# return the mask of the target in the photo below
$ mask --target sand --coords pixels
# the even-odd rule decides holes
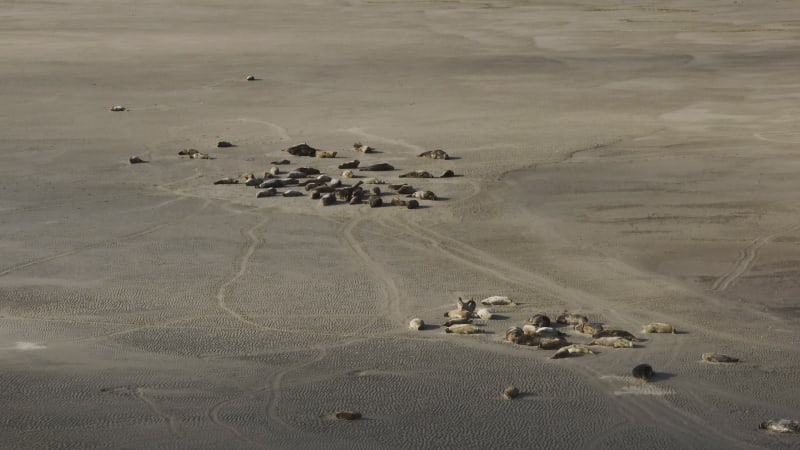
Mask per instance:
[[[103,2],[80,0],[67,3],[0,1],[0,399],[0,448],[29,448],[798,448],[800,438],[756,429],[769,418],[800,418],[800,309],[797,302],[800,257],[798,89],[800,10],[794,2],[541,2],[501,1]],[[257,198],[254,188],[211,184],[217,179],[267,171],[272,161],[289,157],[292,167],[311,166],[338,177],[337,165],[351,159],[390,163],[399,170],[372,174],[394,183],[402,171],[453,169],[456,178],[404,180],[440,196],[419,208],[322,205],[308,198]],[[553,352],[502,342],[505,329],[541,312],[554,317],[564,309],[585,314],[594,322],[631,331],[645,340],[632,349],[599,348],[597,354],[550,360]],[[496,318],[481,324],[482,335],[447,335],[440,323],[459,297],[480,299],[492,295],[508,295],[519,305],[493,308]],[[301,141],[340,154],[334,159],[298,158],[280,151]],[[675,324],[679,334],[643,335],[640,328],[651,321]],[[715,350],[741,359],[734,365],[703,363],[701,354]],[[646,385],[631,378],[632,367],[651,363],[657,376]],[[419,152],[441,148],[454,157],[446,162],[417,158]],[[189,146],[212,155],[212,160],[189,160],[176,154]],[[335,420],[339,410],[361,411],[361,421]],[[379,152],[364,156],[351,150],[357,140]],[[407,329],[414,316],[432,325],[421,332]],[[563,327],[571,342],[586,343],[592,338]],[[504,401],[501,391],[517,385],[521,397]],[[130,165],[133,154],[150,163]],[[219,139],[237,146],[216,149]]]

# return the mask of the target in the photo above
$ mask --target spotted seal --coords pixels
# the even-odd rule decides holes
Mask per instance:
[[[582,322],[588,322],[588,318],[586,316],[579,314],[565,312],[556,317],[556,322],[558,323],[570,325],[577,325]]]
[[[514,306],[517,304],[507,296],[490,296],[480,301],[480,303],[484,305],[499,306]]]
[[[419,170],[415,170],[398,175],[399,178],[433,178],[433,175],[428,172],[429,171]]]
[[[674,334],[677,332],[674,326],[670,324],[666,323],[651,323],[644,326],[642,331],[646,333],[670,333]]]
[[[707,362],[720,363],[732,363],[739,362],[739,359],[722,354],[714,352],[711,352],[702,354],[702,359]]]
[[[592,335],[599,332],[603,330],[602,324],[596,323],[585,322],[581,322],[574,326],[575,330],[580,332],[586,334]]]
[[[422,330],[425,325],[424,321],[422,319],[418,318],[414,318],[410,321],[409,326],[409,328],[413,330]]]
[[[239,180],[234,178],[228,177],[227,178],[223,178],[215,181],[213,184],[216,185],[225,185],[238,184]]]
[[[445,332],[451,334],[449,333],[456,334],[476,334],[481,332],[481,330],[475,326],[470,324],[458,324],[460,325],[455,325],[445,328]]]
[[[588,345],[596,345],[617,348],[634,348],[634,344],[632,341],[625,339],[621,337],[600,337],[602,338],[597,338],[591,341]]]
[[[420,153],[417,157],[423,157],[433,159],[437,159],[446,160],[450,159],[448,154],[443,150],[437,149],[435,150],[431,150]]]
[[[363,153],[374,153],[375,149],[367,145],[363,145],[362,143],[358,142],[357,142],[353,144],[353,149],[358,152]]]
[[[536,314],[526,321],[532,324],[537,327],[547,327],[551,326],[551,321],[549,317],[543,314]]]
[[[508,386],[510,387],[505,388],[502,393],[502,397],[507,400],[509,400],[515,398],[519,396],[520,392],[518,388],[514,386]]]
[[[324,151],[318,150],[315,154],[316,159],[317,158],[336,158],[338,152],[334,151]]]
[[[779,433],[800,433],[800,421],[788,419],[772,419],[761,423],[758,428],[761,429]]]
[[[434,192],[426,190],[420,190],[422,191],[418,191],[411,193],[413,194],[408,195],[408,197],[419,198],[417,199],[428,200],[437,200],[438,198]]]
[[[629,332],[624,330],[612,329],[604,329],[592,335],[594,339],[606,337],[620,337],[629,340],[633,342],[640,342],[641,340]]]

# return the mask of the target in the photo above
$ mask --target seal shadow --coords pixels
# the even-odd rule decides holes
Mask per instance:
[[[677,375],[672,373],[666,372],[654,372],[652,378],[648,381],[652,382],[659,381],[664,381],[668,380],[677,376]]]
[[[502,321],[510,319],[510,316],[501,314],[494,314],[493,312],[491,319],[489,319],[493,321],[496,320],[500,320]]]
[[[442,325],[434,324],[425,324],[424,326],[420,328],[420,331],[436,330],[437,329],[442,328]]]

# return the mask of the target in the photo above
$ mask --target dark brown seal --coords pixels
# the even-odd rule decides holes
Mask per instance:
[[[654,376],[654,372],[652,367],[648,364],[640,364],[632,369],[632,374],[634,378],[641,379],[645,381],[649,381]]]
[[[299,156],[304,156],[315,157],[316,155],[317,149],[310,146],[306,143],[301,143],[290,147],[284,150],[288,153],[292,155]]]
[[[376,164],[360,168],[359,170],[364,171],[388,171],[395,170],[395,168],[391,165],[387,163],[378,163],[380,164]]]

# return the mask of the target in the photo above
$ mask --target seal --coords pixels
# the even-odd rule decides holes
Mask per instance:
[[[316,158],[336,158],[338,152],[334,151],[317,151],[315,155]]]
[[[739,362],[739,359],[722,354],[714,352],[707,353],[703,353],[702,358],[704,361],[716,363],[732,363]]]
[[[543,314],[536,314],[526,321],[532,324],[537,327],[551,327],[551,321],[549,317]]]
[[[597,338],[591,341],[588,345],[596,345],[617,348],[633,348],[635,344],[631,341],[620,337],[600,337],[602,338]]]
[[[624,330],[610,329],[604,329],[592,335],[594,339],[606,337],[619,337],[635,342],[640,342],[641,340],[629,332]]]
[[[493,315],[492,311],[487,308],[481,308],[475,313],[480,319],[485,320],[491,320],[493,316]]]
[[[285,165],[290,164],[290,161],[286,159],[282,159],[284,160],[280,160],[272,161],[271,164],[278,165]]]
[[[272,187],[258,192],[257,197],[257,198],[261,198],[275,196],[277,195],[277,191],[275,187]]]
[[[364,171],[388,171],[395,170],[395,169],[391,164],[385,163],[377,163],[379,164],[375,164],[368,166],[360,168],[359,170]]]
[[[449,333],[456,334],[474,334],[479,333],[482,331],[473,325],[469,324],[458,324],[460,325],[455,325],[445,328],[445,332],[451,334]]]
[[[298,197],[303,196],[306,195],[299,191],[293,190],[288,190],[283,192],[283,197]]]
[[[465,303],[462,298],[458,297],[456,304],[458,309],[461,310],[465,310],[471,313],[474,312],[475,309],[477,305],[473,298]]]
[[[582,322],[588,322],[588,318],[583,315],[565,312],[556,317],[556,322],[558,323],[572,325],[577,325]]]
[[[120,105],[116,105],[111,107],[110,106],[110,111],[116,112],[120,112],[125,111],[128,109],[124,106]]]
[[[129,158],[129,163],[131,164],[135,164],[145,163],[149,162],[142,159],[138,156],[133,156]]]
[[[675,327],[670,324],[664,323],[651,323],[643,326],[643,332],[648,333],[671,333],[675,335],[676,331]]]
[[[419,208],[419,204],[417,200],[412,200],[414,199],[407,201],[407,209],[417,209]]]
[[[492,296],[482,299],[480,303],[484,305],[497,306],[515,306],[516,304],[509,297],[505,296]]]
[[[183,156],[190,156],[194,154],[199,153],[199,151],[193,148],[187,148],[178,152],[178,155]]]
[[[407,172],[398,176],[400,178],[433,178],[433,175],[431,174],[427,171],[419,170],[414,170],[416,171]]]
[[[449,156],[445,151],[440,149],[435,149],[437,150],[433,150],[422,152],[417,156],[422,157],[433,159],[437,159],[448,160]]]
[[[645,381],[649,381],[655,374],[652,368],[649,364],[640,364],[632,369],[632,374],[634,378],[641,379]]]
[[[413,330],[420,330],[424,328],[425,324],[423,320],[419,318],[414,318],[410,321],[409,326],[409,328]]]
[[[268,179],[263,181],[259,186],[257,187],[262,189],[267,188],[273,188],[282,187],[285,185],[284,180],[274,178],[272,179]]]
[[[445,318],[446,317],[453,319],[471,318],[472,314],[471,312],[463,309],[454,309],[456,310],[451,310],[443,314]]]
[[[431,191],[424,190],[420,191],[417,191],[407,196],[411,197],[426,200],[437,200],[437,196]]]
[[[347,421],[360,419],[363,415],[359,412],[351,411],[338,411],[334,414],[336,418],[342,420],[349,420]]]
[[[758,428],[761,429],[779,433],[800,433],[800,421],[788,419],[772,419],[761,423]]]
[[[284,151],[292,155],[299,156],[306,156],[313,157],[316,155],[317,149],[312,147],[306,143],[300,143],[283,150]]]
[[[455,175],[453,171],[448,169],[449,170],[445,170],[440,176],[440,178],[445,178],[454,177]]]
[[[568,346],[560,348],[550,359],[558,359],[570,356],[574,354],[595,354],[588,346],[580,344],[573,344]]]
[[[353,144],[353,149],[361,153],[374,153],[375,149],[359,142],[357,142]]]
[[[581,322],[574,326],[575,330],[585,334],[589,334],[592,335],[603,330],[602,324],[596,323],[585,322]]]
[[[354,176],[354,172],[351,170],[344,170],[341,175],[342,178],[353,178]]]
[[[352,169],[358,168],[360,162],[361,161],[357,160],[353,160],[341,164],[337,166],[339,170]]]
[[[226,177],[228,178],[223,178],[218,180],[213,183],[215,185],[221,185],[238,184],[239,180],[234,178]]]
[[[192,159],[211,159],[211,158],[208,154],[199,152],[197,153],[191,154],[190,157]]]
[[[507,400],[513,399],[519,396],[520,392],[518,388],[514,386],[510,386],[506,388],[505,388],[502,393],[502,397]]]
[[[464,317],[466,318],[451,319],[442,324],[447,327],[449,326],[465,324],[471,324],[472,320],[470,318]]]
[[[235,145],[228,141],[220,141],[217,143],[217,147],[220,148],[226,148],[235,147],[233,146]]]
[[[368,199],[369,206],[372,208],[380,207],[384,204],[380,196],[370,195]]]
[[[321,197],[320,202],[322,206],[328,206],[332,205],[336,203],[336,198],[333,194],[329,193]]]
[[[295,171],[303,173],[309,176],[318,175],[322,174],[320,173],[322,172],[318,169],[310,167],[298,167]]]
[[[250,75],[246,77],[246,81],[254,81],[258,80],[254,75]]]
[[[516,343],[518,339],[524,336],[524,333],[521,327],[513,326],[506,329],[504,340],[511,342]]]
[[[365,178],[363,181],[364,184],[385,184],[385,181],[381,179],[373,177],[368,177],[370,178]]]
[[[560,336],[555,338],[543,338],[539,340],[538,348],[545,350],[557,350],[570,344],[562,337]]]

